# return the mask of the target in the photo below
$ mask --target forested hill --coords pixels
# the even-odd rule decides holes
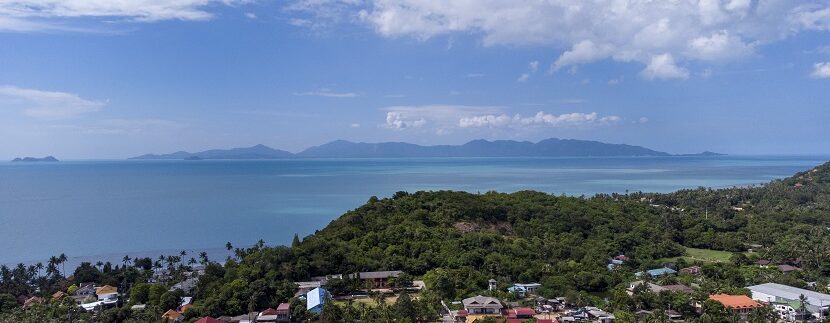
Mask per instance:
[[[669,194],[598,195],[593,197],[571,197],[532,192],[474,194],[461,192],[436,192],[398,193],[390,198],[372,198],[364,205],[343,215],[323,229],[289,247],[258,248],[240,251],[241,263],[226,265],[227,274],[199,283],[202,291],[224,290],[243,280],[250,286],[274,286],[279,281],[300,281],[318,275],[375,270],[402,270],[415,275],[422,275],[428,286],[446,298],[466,296],[486,290],[488,278],[496,278],[500,281],[541,282],[545,296],[590,292],[607,293],[631,280],[635,271],[662,265],[662,258],[684,255],[686,246],[743,252],[752,244],[764,245],[747,257],[780,260],[801,258],[804,277],[828,271],[830,240],[826,226],[830,221],[830,163],[815,169],[758,187],[711,190],[707,189],[687,190]],[[712,280],[702,289],[707,292],[741,288],[761,277],[749,272],[745,280],[726,273],[738,267],[712,267],[725,273],[712,275],[723,280]],[[220,313],[218,309],[232,300],[213,292],[199,295],[205,299],[207,313]],[[626,254],[631,260],[618,270],[610,271],[606,268],[609,257]],[[681,257],[677,266],[687,265]]]
[[[821,239],[830,224],[830,162],[809,170],[798,173],[793,176],[756,187],[744,187],[720,189],[716,190],[704,188],[689,190],[682,190],[668,194],[632,194],[631,197],[647,200],[652,204],[683,210],[678,214],[683,214],[687,220],[682,223],[684,231],[690,232],[679,241],[688,246],[737,251],[745,249],[747,244],[756,244],[772,247],[794,242],[788,238]],[[819,229],[823,230],[821,235],[814,235],[807,232]],[[818,242],[818,240],[797,242],[802,244]],[[794,249],[792,255],[803,252]]]

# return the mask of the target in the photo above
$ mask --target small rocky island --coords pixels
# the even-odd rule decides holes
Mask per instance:
[[[18,158],[13,159],[12,162],[58,162],[59,160],[52,156],[47,156],[43,158],[28,157]]]

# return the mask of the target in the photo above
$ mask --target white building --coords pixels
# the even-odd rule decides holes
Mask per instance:
[[[830,295],[790,286],[774,283],[766,283],[747,287],[752,293],[752,299],[770,304],[792,304],[799,301],[801,295],[806,296],[806,309],[812,313],[817,318],[821,318],[825,317],[830,306]]]

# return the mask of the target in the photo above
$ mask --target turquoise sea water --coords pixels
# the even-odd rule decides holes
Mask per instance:
[[[116,262],[123,254],[158,256],[160,250],[211,250],[222,257],[221,249],[228,240],[236,245],[250,245],[262,238],[269,244],[287,244],[296,232],[303,236],[318,230],[346,211],[359,206],[373,196],[391,196],[395,191],[438,190],[463,190],[472,192],[534,190],[575,195],[632,191],[670,191],[701,186],[718,187],[761,183],[805,170],[829,160],[828,156],[724,156],[714,157],[562,158],[463,158],[228,161],[65,161],[57,163],[22,163],[0,162],[0,264],[41,260],[63,252],[77,261],[106,255]]]

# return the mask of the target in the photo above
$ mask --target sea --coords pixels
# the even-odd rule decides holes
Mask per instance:
[[[200,251],[208,252],[210,259],[224,259],[230,254],[225,248],[227,241],[236,247],[249,246],[261,239],[268,245],[287,245],[295,234],[303,237],[323,228],[340,215],[363,204],[372,196],[389,197],[398,191],[455,190],[472,192],[533,190],[575,196],[617,192],[668,192],[686,188],[743,186],[760,184],[806,170],[830,160],[829,156],[695,156],[688,157],[540,158],[442,158],[352,159],[230,160],[100,160],[47,163],[0,162],[0,264],[45,262],[50,256],[65,254],[70,258],[66,266],[71,268],[83,261],[109,261],[120,265],[122,257],[155,257],[187,251],[188,257],[196,257]]]

